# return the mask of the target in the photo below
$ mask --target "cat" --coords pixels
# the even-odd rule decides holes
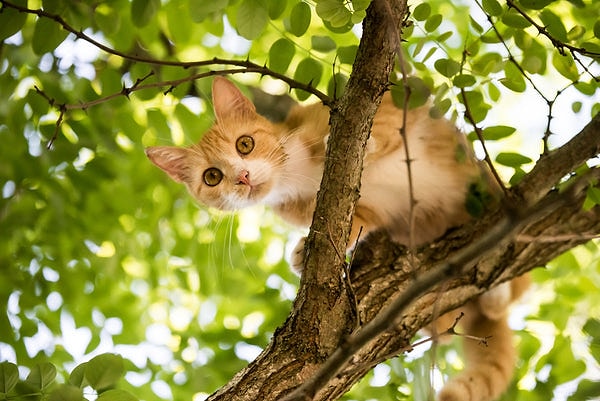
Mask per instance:
[[[176,181],[185,184],[192,195],[204,205],[222,210],[237,210],[259,203],[267,205],[285,220],[297,226],[307,227],[311,224],[324,164],[326,141],[329,134],[329,109],[320,103],[294,106],[282,123],[272,123],[257,113],[254,105],[228,78],[216,77],[213,82],[212,99],[216,121],[197,144],[187,147],[159,146],[146,148],[147,157]],[[427,106],[408,111],[406,139],[411,166],[414,199],[413,222],[409,221],[410,203],[405,144],[399,132],[404,116],[403,111],[395,106],[390,93],[386,92],[375,116],[367,146],[361,183],[360,197],[356,205],[349,243],[354,244],[358,237],[378,229],[386,229],[393,240],[406,245],[418,246],[438,238],[450,228],[468,222],[471,218],[465,205],[470,188],[485,177],[484,170],[454,125],[447,120],[430,118]],[[511,332],[506,324],[505,313],[510,303],[521,291],[508,283],[493,289],[463,308],[467,314],[462,323],[466,332],[473,335],[493,336],[489,348],[483,348],[475,342],[465,342],[468,363],[465,372],[448,382],[438,395],[440,401],[490,401],[503,392],[511,378],[515,360]],[[297,272],[302,270],[304,241],[299,242],[291,265]],[[446,315],[437,320],[436,327],[447,324],[444,330],[451,326]]]

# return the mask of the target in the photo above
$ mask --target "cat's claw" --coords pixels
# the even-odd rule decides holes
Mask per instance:
[[[291,255],[290,266],[296,274],[301,275],[304,268],[305,256],[305,245],[306,237],[302,237],[298,242],[294,248]]]

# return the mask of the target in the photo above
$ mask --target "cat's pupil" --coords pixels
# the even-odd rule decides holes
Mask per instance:
[[[206,169],[203,175],[203,178],[206,185],[210,186],[214,186],[218,185],[221,181],[223,177],[223,173],[218,169],[213,167]]]
[[[236,142],[236,148],[239,153],[243,155],[246,155],[250,153],[253,149],[255,145],[254,140],[251,136],[243,135],[238,138]]]

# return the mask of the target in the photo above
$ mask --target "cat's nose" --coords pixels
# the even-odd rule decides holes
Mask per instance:
[[[236,184],[241,185],[248,185],[250,186],[249,172],[246,170],[241,170],[239,174],[238,175]]]

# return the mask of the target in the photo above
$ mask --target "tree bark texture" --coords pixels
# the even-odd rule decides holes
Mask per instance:
[[[259,357],[208,398],[212,401],[281,400],[316,374],[331,354],[345,346],[347,339],[378,315],[388,304],[419,280],[419,274],[439,265],[441,261],[450,260],[464,248],[473,244],[506,218],[506,209],[499,210],[474,223],[450,232],[443,238],[410,254],[403,247],[392,244],[384,233],[375,233],[359,245],[350,270],[346,268],[344,259],[355,203],[359,195],[363,156],[373,116],[387,87],[395,56],[400,25],[407,12],[406,2],[398,0],[374,0],[369,7],[355,64],[344,97],[332,104],[331,129],[324,175],[319,192],[313,225],[306,243],[307,254],[299,291],[292,310],[285,323],[277,329],[270,343]],[[600,117],[596,116],[582,132],[561,148],[543,157],[519,185],[509,190],[507,201],[511,208],[534,210],[539,205],[543,213],[532,214],[533,218],[517,214],[522,223],[517,232],[512,232],[490,249],[479,249],[479,257],[470,259],[467,266],[459,266],[455,274],[414,298],[409,306],[400,311],[391,329],[378,333],[340,368],[318,380],[299,396],[291,399],[336,400],[377,363],[410,349],[410,342],[417,331],[427,325],[437,315],[457,307],[493,286],[546,263],[557,255],[586,240],[576,234],[600,231],[600,206],[585,212],[582,208],[588,181],[600,178],[600,170],[594,168],[589,176],[577,177],[568,197],[553,190],[559,180],[600,152]],[[519,242],[519,232],[534,237],[573,234],[570,240],[551,242]]]

